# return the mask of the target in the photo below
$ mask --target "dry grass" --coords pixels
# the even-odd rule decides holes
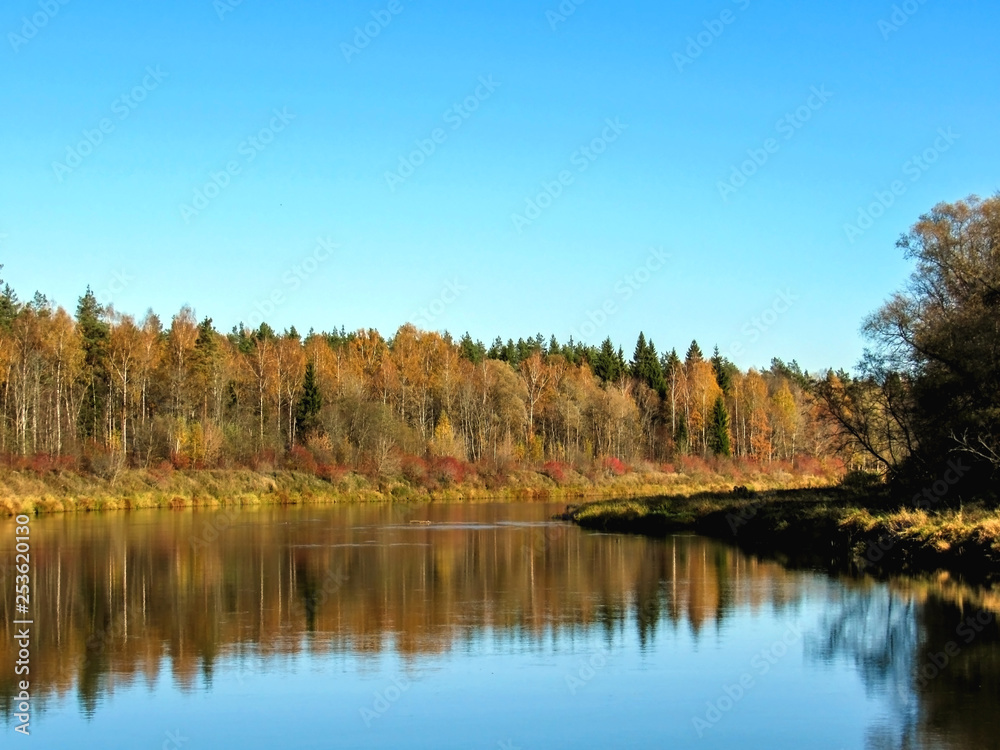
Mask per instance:
[[[51,472],[44,474],[8,470],[0,472],[0,514],[41,513],[132,509],[271,505],[342,502],[393,501],[561,500],[632,499],[666,495],[689,496],[706,492],[727,492],[734,484],[733,473],[717,474],[703,468],[687,473],[666,471],[649,465],[618,476],[602,472],[590,478],[574,472],[558,483],[544,473],[528,470],[512,471],[499,486],[489,486],[479,477],[430,489],[398,478],[378,482],[348,471],[331,481],[306,473],[291,471],[257,472],[248,469],[181,471],[167,468],[129,470],[112,480],[68,471]],[[830,479],[811,475],[797,476],[778,471],[735,474],[740,483],[758,490],[820,486]]]

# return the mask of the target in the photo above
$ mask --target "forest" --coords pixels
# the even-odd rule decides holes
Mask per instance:
[[[376,477],[400,472],[409,458],[446,457],[469,465],[520,466],[626,467],[640,462],[667,463],[680,456],[731,457],[763,463],[838,455],[837,444],[799,365],[774,359],[769,369],[741,371],[717,352],[707,357],[693,341],[682,358],[674,349],[661,355],[641,332],[630,359],[608,339],[599,348],[537,336],[491,345],[404,325],[388,338],[373,330],[298,333],[294,328],[277,333],[265,323],[255,330],[238,327],[224,335],[186,306],[165,323],[152,311],[139,320],[102,305],[88,288],[72,314],[38,294],[23,304],[8,285],[0,296],[0,372],[2,407],[1,452],[14,466],[45,465],[102,473],[169,462],[176,467],[344,467]]]
[[[937,205],[898,244],[917,263],[910,284],[864,322],[870,346],[853,376],[845,370],[811,373],[775,358],[768,368],[742,370],[715,351],[708,356],[694,340],[683,352],[660,350],[640,332],[630,355],[608,338],[598,347],[543,336],[483,342],[403,325],[388,338],[371,329],[322,332],[236,327],[224,334],[187,306],[165,321],[151,310],[140,319],[101,305],[88,287],[72,314],[39,293],[25,303],[8,284],[0,293],[0,453],[9,467],[41,471],[71,469],[105,477],[142,467],[295,469],[326,477],[350,470],[377,480],[388,477],[419,480],[432,460],[454,477],[526,466],[558,480],[567,472],[620,474],[642,466],[669,471],[687,459],[800,468],[834,466],[897,482],[933,481],[958,456],[971,464],[969,486],[989,487],[1000,464],[1000,338],[997,309],[1000,299],[1000,198]]]

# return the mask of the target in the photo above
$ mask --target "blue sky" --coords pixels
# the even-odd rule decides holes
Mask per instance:
[[[852,366],[861,354],[860,320],[905,281],[909,269],[893,243],[935,203],[996,192],[1000,121],[995,44],[1000,8],[986,0],[811,3],[718,0],[691,3],[515,0],[459,4],[419,0],[265,3],[258,0],[10,1],[0,13],[0,85],[7,114],[0,122],[0,254],[4,277],[25,297],[37,289],[70,308],[88,284],[119,310],[140,316],[151,306],[166,320],[186,303],[222,330],[263,316],[276,328],[375,327],[389,336],[403,321],[489,340],[541,333],[598,342],[608,334],[629,351],[640,329],[662,348],[717,345],[742,367],[795,358],[806,368]]]

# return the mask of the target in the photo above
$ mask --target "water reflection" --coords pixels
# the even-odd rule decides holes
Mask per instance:
[[[244,513],[160,512],[43,518],[33,522],[32,681],[35,697],[74,696],[84,714],[100,713],[102,700],[138,680],[153,685],[167,669],[171,680],[186,689],[213,682],[219,670],[237,668],[242,676],[262,672],[276,659],[339,654],[376,657],[390,652],[410,661],[459,651],[484,635],[531,645],[598,629],[612,643],[629,629],[642,653],[671,633],[685,632],[696,646],[739,637],[726,624],[762,612],[794,615],[812,602],[822,613],[807,636],[807,661],[817,669],[847,661],[861,678],[869,696],[883,696],[887,713],[868,730],[870,747],[994,747],[1000,694],[1000,652],[996,622],[974,622],[971,641],[959,626],[971,616],[998,609],[995,596],[947,581],[915,582],[834,581],[822,575],[791,571],[697,536],[661,540],[588,534],[544,519],[557,509],[540,505],[430,505],[412,509],[372,506],[249,511]],[[4,597],[1,614],[6,632],[0,643],[0,695],[6,707],[15,693],[12,597]],[[0,523],[0,547],[6,556],[14,529]],[[13,575],[5,576],[4,590],[12,589]]]
[[[840,599],[831,603],[809,655],[824,662],[843,657],[855,664],[867,690],[887,696],[891,714],[870,730],[870,748],[948,747],[1000,747],[997,714],[1000,706],[1000,633],[996,624],[996,594],[950,583],[946,580],[932,582],[901,579],[889,583],[852,582]]]

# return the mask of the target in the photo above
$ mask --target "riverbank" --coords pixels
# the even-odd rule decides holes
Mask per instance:
[[[658,536],[688,531],[732,542],[749,552],[773,557],[786,564],[822,568],[833,571],[865,571],[877,574],[950,572],[978,582],[1000,580],[1000,512],[976,507],[932,513],[903,509],[884,495],[862,496],[840,488],[754,491],[707,492],[685,497],[669,496],[638,500],[632,499],[598,501],[570,509],[565,518],[591,530],[634,533]]]
[[[628,470],[621,473],[603,472],[590,477],[575,473],[552,476],[553,471],[512,470],[496,476],[442,477],[411,481],[397,479],[378,481],[348,470],[325,477],[293,470],[257,471],[246,469],[210,470],[176,470],[168,466],[146,469],[130,469],[106,478],[74,471],[35,472],[0,469],[0,515],[164,508],[270,506],[347,502],[525,500],[577,501],[638,498],[665,495],[685,496],[700,492],[722,492],[740,480],[760,489],[820,487],[831,482],[827,475],[778,471],[754,472],[711,471],[700,468],[696,471]]]

